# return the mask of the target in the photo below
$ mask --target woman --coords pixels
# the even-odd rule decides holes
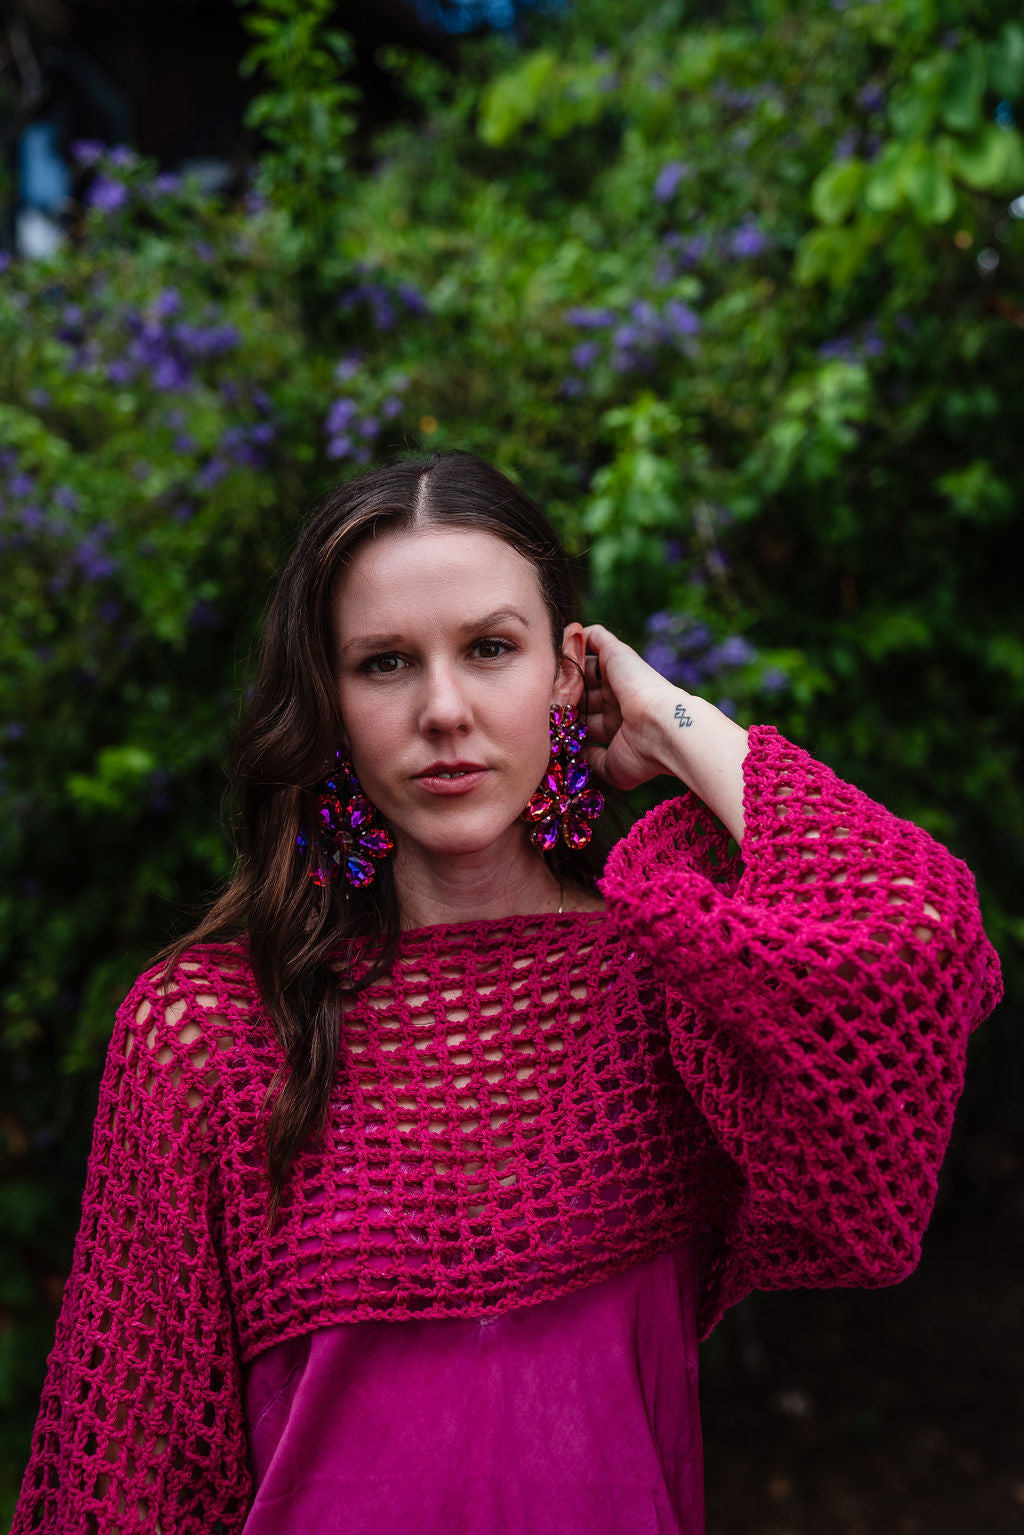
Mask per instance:
[[[606,629],[577,622],[566,558],[538,509],[502,475],[467,454],[398,463],[342,485],[314,516],[280,582],[237,764],[243,844],[235,880],[199,928],[134,988],[121,1011],[104,1077],[78,1245],[14,1530],[291,1535],[301,1532],[698,1532],[704,1527],[695,1344],[752,1287],[894,1283],[915,1267],[962,1079],[966,1035],[998,999],[999,976],[964,865],[763,726],[746,733],[705,701],[674,689]],[[667,773],[688,790],[645,817],[612,851],[598,886],[591,837],[602,803],[589,771],[622,790]]]

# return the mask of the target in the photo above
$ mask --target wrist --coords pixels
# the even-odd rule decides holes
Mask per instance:
[[[742,835],[743,762],[748,749],[748,732],[705,698],[671,687],[652,701],[650,720],[651,756],[660,763],[659,770],[675,776],[702,799],[739,840]]]

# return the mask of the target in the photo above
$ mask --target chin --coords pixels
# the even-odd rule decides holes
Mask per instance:
[[[519,812],[510,820],[497,820],[492,816],[468,815],[456,813],[449,814],[427,826],[396,827],[397,834],[433,857],[448,858],[481,854],[501,844],[507,845],[510,851],[514,850],[525,835],[527,826],[519,820]]]

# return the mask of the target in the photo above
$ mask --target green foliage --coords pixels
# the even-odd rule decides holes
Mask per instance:
[[[991,928],[1014,982],[1021,979],[1021,709],[1024,687],[1015,537],[1024,471],[1013,427],[1021,330],[1024,164],[1017,121],[1024,110],[1024,31],[1009,4],[895,0],[847,7],[737,2],[708,22],[631,0],[600,0],[535,24],[535,51],[487,38],[465,46],[456,75],[426,57],[382,56],[406,95],[408,114],[371,140],[356,128],[346,42],[329,30],[330,5],[261,0],[246,7],[261,88],[250,119],[265,141],[250,196],[225,205],[121,156],[102,161],[78,239],[55,259],[0,272],[0,519],[8,602],[0,635],[2,1058],[6,1230],[19,1261],[1,1278],[0,1401],[8,1408],[8,1455],[19,1460],[49,1323],[35,1297],[60,1293],[109,1014],[136,968],[229,866],[217,815],[224,749],[258,616],[305,507],[333,476],[377,453],[458,444],[496,460],[547,502],[585,570],[589,615],[610,622],[675,679],[750,718],[771,718],[870,791],[940,834],[978,870]],[[1008,1121],[1020,1110],[990,1081],[967,1112]]]
[[[345,80],[343,72],[351,66],[352,54],[348,36],[326,25],[334,9],[331,0],[307,0],[299,7],[291,0],[238,0],[245,7],[244,22],[255,41],[241,64],[243,76],[258,74],[264,88],[249,106],[245,121],[262,136],[266,146],[259,163],[256,185],[288,216],[291,254],[312,262],[330,255],[334,237],[340,230],[343,205],[352,188],[348,149],[357,120],[353,107],[359,98],[357,89]],[[334,261],[322,276],[328,281],[337,279]]]

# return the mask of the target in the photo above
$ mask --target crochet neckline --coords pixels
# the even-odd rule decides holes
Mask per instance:
[[[402,930],[399,941],[399,953],[407,943],[434,939],[439,935],[466,936],[476,933],[491,935],[507,931],[511,934],[522,928],[554,927],[562,923],[594,921],[595,927],[607,920],[607,909],[577,910],[559,912],[514,914],[502,917],[472,919],[456,923],[442,923]],[[375,941],[368,938],[365,942]]]

